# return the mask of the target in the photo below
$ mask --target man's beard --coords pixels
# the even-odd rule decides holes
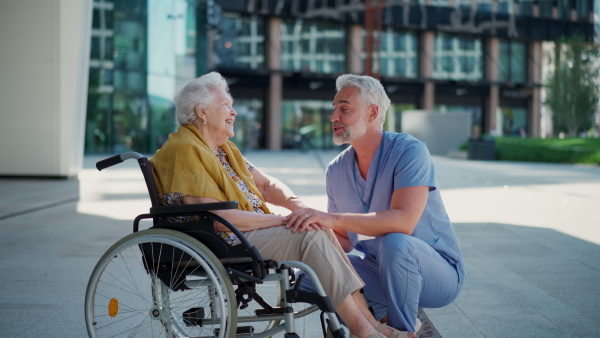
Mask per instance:
[[[346,144],[344,143],[349,143],[361,137],[366,133],[367,129],[367,122],[365,118],[360,118],[358,122],[354,126],[350,126],[339,123],[334,123],[332,127],[342,127],[345,129],[341,135],[333,135],[333,140],[334,144],[339,145]]]

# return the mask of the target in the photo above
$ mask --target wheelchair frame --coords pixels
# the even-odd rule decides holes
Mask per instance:
[[[138,153],[128,152],[98,162],[96,166],[99,171],[130,159],[137,160],[144,177],[152,205],[149,213],[139,215],[134,219],[133,232],[113,245],[101,258],[90,276],[85,299],[85,320],[90,337],[119,336],[145,336],[178,337],[183,336],[206,337],[269,337],[285,330],[285,337],[299,337],[295,330],[294,320],[320,310],[323,332],[325,336],[325,314],[333,337],[345,337],[345,332],[338,320],[331,302],[325,293],[314,271],[304,263],[293,261],[264,261],[256,248],[252,246],[236,227],[209,210],[237,209],[237,201],[175,206],[161,206],[149,159]],[[314,282],[317,293],[299,290],[301,279],[295,280],[292,268],[298,268],[307,273]],[[241,244],[233,246],[226,243],[214,230],[214,221],[224,225],[237,236]],[[268,288],[275,282],[275,295],[269,295],[272,305],[260,295],[256,288]],[[198,221],[183,223],[169,223],[168,217],[196,216]],[[152,219],[154,225],[149,229],[139,231],[139,222],[144,219]],[[300,302],[314,304],[296,313],[291,304]],[[259,332],[254,332],[254,326],[237,326],[238,322],[264,325]],[[250,305],[254,308],[254,314],[245,309]],[[242,310],[249,313],[240,316]]]

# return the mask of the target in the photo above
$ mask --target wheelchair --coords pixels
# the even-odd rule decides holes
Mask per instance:
[[[151,202],[150,213],[138,215],[134,220],[133,233],[118,241],[104,253],[93,270],[88,283],[85,299],[85,318],[89,337],[270,337],[283,331],[285,337],[300,337],[295,331],[294,320],[320,310],[323,335],[328,330],[333,337],[345,337],[345,332],[339,322],[332,305],[313,270],[301,262],[263,260],[256,248],[250,245],[241,232],[226,220],[209,211],[238,208],[236,201],[176,206],[161,206],[150,163],[146,157],[134,152],[128,152],[97,162],[96,167],[101,170],[130,159],[137,160],[145,180]],[[236,235],[242,244],[230,245],[213,230],[215,222],[221,223]],[[317,289],[316,293],[300,290],[301,278],[296,279],[292,269],[300,269],[311,277]],[[169,218],[194,217],[192,222],[172,223]],[[152,220],[152,226],[144,230],[138,229],[142,219]],[[291,306],[296,303],[310,303],[298,312]]]

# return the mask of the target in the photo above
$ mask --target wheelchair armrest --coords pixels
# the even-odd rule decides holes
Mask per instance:
[[[238,204],[237,201],[231,201],[227,202],[221,202],[183,205],[179,206],[170,206],[152,207],[149,214],[138,215],[134,221],[134,232],[138,231],[140,220],[150,218],[154,219],[161,218],[183,216],[200,216],[200,218],[207,218],[218,221],[236,235],[241,244],[245,249],[247,253],[253,259],[252,269],[255,276],[262,279],[268,274],[268,269],[262,257],[256,248],[250,244],[243,234],[232,224],[225,219],[209,211],[211,210],[228,209],[236,209]]]
[[[238,201],[228,201],[226,202],[203,203],[199,204],[190,204],[175,206],[166,206],[150,207],[150,214],[158,216],[175,214],[182,215],[191,215],[200,212],[204,212],[213,210],[238,209]]]

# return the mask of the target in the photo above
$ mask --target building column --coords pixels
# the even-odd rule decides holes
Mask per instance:
[[[499,87],[498,83],[499,47],[499,39],[496,37],[489,37],[486,42],[486,55],[488,56],[485,63],[487,80],[490,84],[489,94],[486,100],[484,115],[485,113],[485,124],[483,133],[500,134],[502,130],[498,130],[500,116],[497,116],[497,112],[499,107]]]
[[[267,42],[267,68],[271,71],[267,96],[266,116],[267,120],[266,132],[267,148],[270,150],[281,150],[282,146],[282,122],[281,118],[283,77],[281,73],[281,29],[282,19],[275,17],[268,18],[267,28],[268,33]]]
[[[541,136],[541,85],[541,74],[542,56],[543,54],[541,41],[532,41],[529,45],[529,56],[528,68],[529,70],[528,83],[532,88],[532,94],[528,106],[529,121],[531,122],[529,133],[530,136],[539,137]]]
[[[426,110],[433,110],[435,105],[435,83],[433,82],[434,54],[435,32],[431,31],[425,31],[421,33],[420,38],[421,52],[419,56],[420,72],[420,76],[424,81],[423,93],[421,97],[420,108]]]
[[[361,54],[364,48],[362,38],[362,25],[352,25],[348,28],[347,35],[347,48],[346,52],[347,68],[348,72],[354,74],[362,74],[364,69]]]
[[[1,119],[0,126],[0,175],[13,176],[56,177],[63,178],[76,176],[82,167],[86,110],[88,89],[88,78],[93,4],[91,0],[32,0],[28,1],[0,1],[0,21],[2,25],[0,32],[0,84]]]

